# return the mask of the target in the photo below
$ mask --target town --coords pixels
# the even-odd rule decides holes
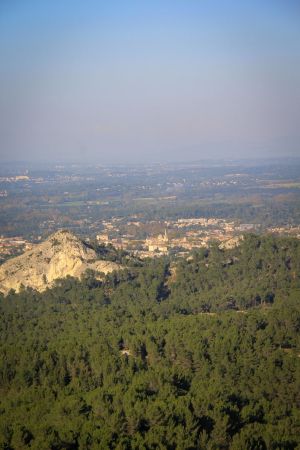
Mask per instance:
[[[184,218],[173,221],[155,221],[143,222],[136,218],[132,218],[128,221],[121,218],[114,218],[109,221],[103,221],[103,229],[101,233],[96,236],[98,243],[106,245],[112,245],[116,248],[128,251],[141,258],[160,256],[170,254],[175,254],[179,256],[187,255],[193,248],[209,247],[212,243],[217,242],[221,248],[231,248],[237,245],[245,233],[260,231],[260,225],[256,224],[245,224],[238,221],[228,221],[224,219],[208,218]],[[300,227],[274,227],[266,230],[266,233],[298,237],[300,240]]]
[[[87,165],[59,165],[23,164],[16,167],[9,163],[0,168],[0,262],[17,255],[46,238],[59,229],[68,229],[85,240],[97,241],[101,245],[111,245],[141,258],[165,255],[185,255],[195,248],[209,246],[213,241],[225,246],[233,245],[246,233],[266,234],[300,237],[299,185],[299,160],[255,162],[232,161],[226,163],[202,162],[194,163],[115,166]]]
[[[186,255],[194,248],[207,247],[211,242],[216,241],[220,243],[227,243],[228,246],[235,245],[241,237],[243,231],[253,231],[259,227],[253,224],[239,224],[221,219],[191,218],[163,221],[142,221],[137,218],[132,218],[128,221],[121,218],[113,218],[112,220],[103,222],[103,231],[95,237],[100,244],[108,245],[111,244],[116,248],[128,251],[141,258],[166,255],[169,254]]]
[[[88,236],[81,236],[87,241],[96,240],[99,245],[112,246],[117,249],[125,251],[141,259],[168,255],[187,256],[194,248],[208,247],[213,243],[217,243],[220,248],[233,248],[242,240],[245,233],[258,233],[262,230],[260,224],[242,223],[238,221],[229,221],[225,219],[209,218],[181,218],[176,220],[160,221],[146,221],[136,216],[127,218],[114,217],[110,220],[99,221],[96,228],[92,226],[93,234]],[[22,237],[8,237],[0,236],[0,262],[32,248],[44,238],[41,234],[31,242]],[[263,232],[283,236],[292,236],[300,239],[300,226],[287,227],[270,227]],[[93,228],[102,229],[96,235]]]

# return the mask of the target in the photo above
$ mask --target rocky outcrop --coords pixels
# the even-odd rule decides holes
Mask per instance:
[[[242,240],[245,238],[242,236],[237,236],[232,238],[231,238],[228,240],[223,242],[219,245],[219,249],[225,250],[232,249],[240,245]]]
[[[55,280],[68,276],[72,276],[78,278],[88,269],[105,274],[121,268],[121,266],[113,262],[98,259],[96,252],[75,235],[67,230],[57,231],[45,241],[37,245],[31,250],[17,257],[11,259],[7,261],[0,266],[0,292],[7,294],[11,288],[18,292],[22,286],[31,288],[42,291],[49,287],[53,286]]]

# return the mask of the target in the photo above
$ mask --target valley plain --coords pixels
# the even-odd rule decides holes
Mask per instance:
[[[45,450],[146,449],[188,450],[239,449],[297,449],[300,443],[299,413],[300,369],[300,315],[299,162],[258,162],[211,164],[95,167],[62,166],[42,168],[2,168],[0,207],[1,211],[0,320],[1,352],[0,379],[0,448],[8,450],[28,449]]]

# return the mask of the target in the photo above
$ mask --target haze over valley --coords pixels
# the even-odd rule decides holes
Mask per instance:
[[[300,10],[297,0],[210,1],[155,0],[146,2],[134,0],[95,1],[67,0],[60,2],[27,0],[0,3],[0,450],[296,450],[300,448],[300,137]]]

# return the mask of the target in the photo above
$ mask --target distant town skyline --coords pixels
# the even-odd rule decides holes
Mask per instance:
[[[189,0],[154,0],[150,2],[114,0],[110,2],[66,0],[61,2],[28,0],[0,3],[0,161],[67,161],[105,163],[141,163],[200,160],[210,158],[246,158],[300,156],[300,5],[295,0],[254,0],[250,2]]]

